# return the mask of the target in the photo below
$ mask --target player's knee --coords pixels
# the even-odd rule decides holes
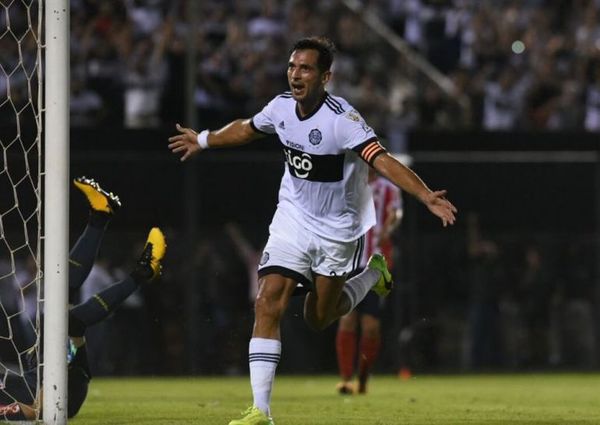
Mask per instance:
[[[379,329],[378,327],[373,327],[371,328],[363,328],[362,327],[361,332],[364,337],[372,339],[376,339],[380,338],[380,334]]]
[[[357,329],[358,323],[357,316],[356,312],[353,312],[341,317],[339,321],[339,324],[338,329],[342,330],[343,331],[354,331]]]
[[[371,338],[375,338],[379,337],[380,333],[380,323],[379,319],[369,315],[364,315],[361,321],[361,331],[364,336]]]

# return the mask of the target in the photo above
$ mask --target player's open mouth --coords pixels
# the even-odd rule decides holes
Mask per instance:
[[[303,84],[299,84],[293,83],[291,84],[292,94],[297,96],[302,94],[304,90],[305,86]]]

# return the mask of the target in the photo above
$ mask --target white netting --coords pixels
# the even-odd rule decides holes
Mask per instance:
[[[41,0],[0,0],[0,146],[1,150],[0,185],[0,376],[3,384],[9,375],[24,377],[32,359],[34,364],[39,364],[40,321],[37,307],[40,301],[40,274],[41,196],[40,192],[41,156],[41,62]],[[0,389],[6,395],[11,389],[7,386]],[[33,381],[39,383],[39,372]]]

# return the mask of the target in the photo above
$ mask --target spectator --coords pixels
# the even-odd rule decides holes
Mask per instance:
[[[142,38],[136,43],[128,62],[125,78],[125,126],[129,128],[150,128],[159,126],[160,108],[160,100],[167,76],[168,71],[164,53],[172,31],[172,20],[167,20],[158,35],[158,39]]]
[[[503,269],[500,265],[500,248],[497,242],[481,237],[479,225],[479,218],[477,214],[471,213],[467,218],[467,249],[470,262],[469,268],[470,302],[468,322],[467,367],[476,370],[499,367],[503,364],[504,359],[500,323],[500,293],[505,283],[505,276],[503,276]]]
[[[70,122],[72,126],[91,126],[102,121],[102,116],[104,112],[102,98],[94,91],[86,86],[84,81],[80,78],[74,77],[71,81],[70,114]]]
[[[524,81],[519,81],[516,70],[511,67],[505,67],[494,80],[492,79],[485,83],[484,94],[483,127],[487,130],[510,130],[517,126],[523,105]]]
[[[522,316],[524,335],[520,340],[520,362],[525,366],[539,365],[546,366],[550,363],[550,313],[555,287],[551,274],[551,270],[543,252],[537,244],[533,243],[525,247],[523,258],[522,269],[518,277],[517,299],[520,305],[520,312]]]
[[[585,118],[584,125],[586,130],[596,132],[600,131],[600,63],[595,63],[592,67],[591,77],[589,82],[586,87],[585,102]]]

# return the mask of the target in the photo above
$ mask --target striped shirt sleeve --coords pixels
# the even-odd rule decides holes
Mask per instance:
[[[353,148],[354,151],[366,162],[372,167],[375,159],[375,158],[381,154],[386,152],[386,149],[381,145],[376,137],[373,137]]]

